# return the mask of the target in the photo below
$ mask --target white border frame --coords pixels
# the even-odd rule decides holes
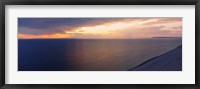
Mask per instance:
[[[5,13],[6,19],[5,17],[6,24],[5,28],[6,34],[6,39],[5,43],[6,47],[5,71],[6,69],[5,76],[6,74],[5,81],[6,84],[195,84],[195,5],[105,5],[100,5],[96,6],[90,5],[58,5],[60,6],[52,5],[6,5],[5,9]],[[56,71],[58,72],[52,71],[29,71],[17,72],[18,68],[17,57],[18,59],[17,50],[17,18],[20,17],[183,17],[183,51],[183,71],[163,71],[165,72],[157,71],[145,71],[110,71]]]

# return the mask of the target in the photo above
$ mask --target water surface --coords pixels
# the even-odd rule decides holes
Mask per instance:
[[[120,71],[127,70],[136,66],[156,56],[160,55],[169,51],[173,49],[182,44],[181,38],[153,38],[149,39],[18,39],[18,70],[21,71]]]

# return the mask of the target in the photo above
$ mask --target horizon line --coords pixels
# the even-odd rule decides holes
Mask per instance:
[[[29,39],[150,39],[153,38],[151,39],[160,38],[183,38],[181,37],[151,37],[147,38],[18,38],[18,40]]]

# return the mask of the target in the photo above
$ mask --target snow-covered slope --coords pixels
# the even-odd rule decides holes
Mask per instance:
[[[137,66],[132,69],[129,70],[138,71],[181,71],[182,69],[182,46],[178,46],[178,47],[164,54],[151,59]]]

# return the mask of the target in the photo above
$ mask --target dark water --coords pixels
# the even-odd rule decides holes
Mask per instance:
[[[103,39],[65,39],[20,39],[18,42],[18,70],[21,71],[120,71],[127,70],[136,66],[156,56],[160,55],[169,51],[173,49],[182,44],[181,38],[154,38],[150,39]]]

